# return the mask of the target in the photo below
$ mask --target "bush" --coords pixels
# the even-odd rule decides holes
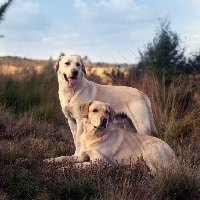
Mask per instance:
[[[185,48],[181,47],[181,42],[179,37],[177,33],[173,32],[170,28],[170,23],[166,18],[166,20],[160,22],[160,28],[157,30],[156,35],[153,40],[153,42],[149,42],[145,48],[143,52],[139,51],[140,56],[140,60],[138,64],[138,67],[143,70],[152,72],[161,80],[164,76],[166,82],[170,82],[172,77],[185,73],[192,73],[194,72],[194,68],[189,65],[188,66],[187,60],[184,54],[185,52]]]

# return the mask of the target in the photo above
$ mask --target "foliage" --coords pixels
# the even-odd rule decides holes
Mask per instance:
[[[1,4],[0,11],[0,24],[3,19],[4,19],[3,16],[9,6],[12,2],[14,0],[8,0],[8,2],[7,2],[2,5]],[[2,36],[1,35],[1,37],[2,37]]]
[[[140,60],[138,64],[138,67],[143,69],[153,71],[161,79],[164,75],[166,80],[170,80],[174,75],[179,75],[183,73],[187,73],[191,72],[192,69],[187,63],[186,57],[184,55],[185,49],[181,47],[181,44],[179,36],[174,32],[170,29],[170,22],[167,20],[163,21],[161,21],[160,28],[157,30],[155,38],[154,38],[152,43],[148,43],[143,52],[139,51],[140,55]]]

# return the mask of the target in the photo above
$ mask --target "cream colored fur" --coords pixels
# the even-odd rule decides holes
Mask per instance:
[[[72,159],[76,162],[79,167],[81,162],[83,167],[90,165],[91,163],[85,161],[88,161],[88,155],[91,162],[94,162],[98,160],[102,160],[106,164],[116,165],[117,164],[121,164],[130,165],[130,160],[135,163],[138,159],[138,158],[142,157],[152,172],[156,172],[160,169],[173,167],[177,163],[177,159],[174,152],[167,143],[155,137],[135,133],[127,132],[113,125],[112,121],[113,121],[115,112],[108,104],[101,102],[97,101],[93,101],[81,105],[80,108],[82,114],[84,118],[84,131],[81,137],[81,146],[80,153],[75,156],[64,156],[48,159],[44,161],[49,162],[59,162]]]
[[[136,129],[138,133],[148,135],[152,135],[157,136],[157,132],[154,124],[153,119],[150,100],[145,94],[135,88],[122,86],[101,85],[90,81],[85,78],[84,75],[86,73],[84,64],[79,56],[62,56],[56,63],[56,70],[58,78],[59,88],[59,97],[63,113],[67,119],[72,133],[76,149],[75,155],[80,152],[80,138],[83,131],[83,119],[79,109],[79,105],[88,101],[95,100],[105,102],[115,109],[116,113],[125,113],[132,122]]]

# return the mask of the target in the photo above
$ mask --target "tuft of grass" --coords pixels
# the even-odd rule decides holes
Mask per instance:
[[[16,116],[20,116],[20,115],[28,112],[32,114],[36,119],[43,119],[51,121],[56,121],[61,123],[65,123],[65,120],[61,110],[59,101],[57,93],[58,87],[56,75],[52,67],[50,68],[45,67],[43,72],[39,74],[34,73],[27,77],[22,79],[21,78],[17,79],[5,75],[0,81],[0,105],[5,106],[3,107]]]
[[[76,200],[88,199],[92,197],[97,197],[98,190],[96,186],[95,181],[86,180],[82,179],[76,180],[69,180],[71,179],[65,180],[67,179],[63,180],[61,179],[53,185],[53,191],[52,191],[55,195],[56,193],[58,197],[62,199],[78,199]]]
[[[16,198],[29,198],[37,196],[41,191],[39,184],[38,185],[37,181],[34,176],[31,172],[24,168],[15,168],[7,166],[4,169],[2,172],[3,179],[2,180],[4,184],[4,187],[6,187],[6,191]]]
[[[156,195],[156,199],[164,199],[168,196],[168,199],[181,199],[179,200],[186,199],[200,198],[200,183],[199,181],[200,179],[198,171],[199,170],[199,166],[192,166],[184,161],[185,162],[181,162],[181,166],[179,166],[178,170],[174,172],[170,171],[164,171],[156,176],[155,180],[153,181],[155,193]]]

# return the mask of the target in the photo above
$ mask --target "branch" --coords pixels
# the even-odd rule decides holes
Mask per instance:
[[[4,19],[3,16],[8,7],[11,3],[13,0],[8,0],[8,2],[3,4],[0,8],[0,24],[3,19]]]

